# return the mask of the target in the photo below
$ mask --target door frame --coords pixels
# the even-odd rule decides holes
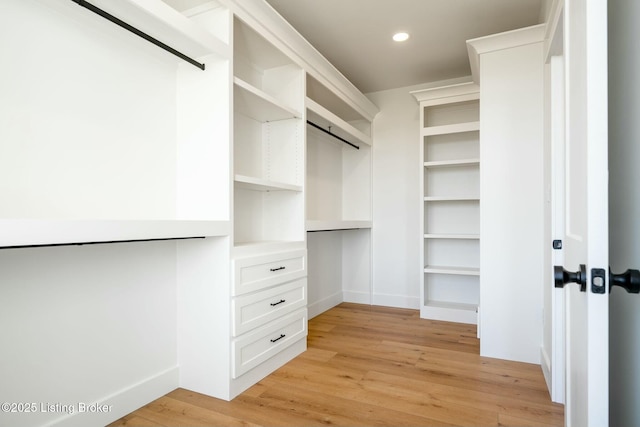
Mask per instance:
[[[550,12],[545,35],[545,63],[549,68],[549,83],[546,96],[549,96],[547,120],[545,124],[549,140],[550,201],[551,235],[549,241],[561,240],[564,234],[565,196],[564,168],[565,164],[565,93],[566,89],[564,81],[564,0],[559,0],[554,2]],[[558,403],[565,403],[565,374],[566,370],[565,347],[565,299],[563,290],[553,288],[553,272],[550,266],[549,275],[544,285],[551,288],[551,307],[544,307],[545,312],[550,311],[551,325],[544,325],[551,330],[543,333],[550,333],[551,349],[543,348],[543,369],[552,401]],[[562,249],[547,248],[551,251],[551,265],[563,265],[564,257]]]

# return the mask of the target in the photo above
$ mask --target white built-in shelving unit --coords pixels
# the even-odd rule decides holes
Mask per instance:
[[[371,303],[371,229],[372,225],[371,206],[371,154],[372,148],[371,125],[373,117],[356,110],[354,103],[341,98],[311,76],[307,76],[306,116],[307,123],[306,144],[307,148],[306,167],[306,225],[310,264],[309,268],[310,316],[314,316],[342,301]]]
[[[0,21],[3,54],[13,59],[3,68],[0,137],[0,237],[3,291],[1,311],[32,337],[64,329],[68,332],[66,340],[28,340],[5,337],[14,350],[4,358],[13,373],[2,380],[12,399],[21,400],[20,390],[28,389],[34,400],[99,401],[112,404],[113,412],[89,420],[78,412],[61,421],[62,414],[39,414],[38,418],[15,418],[14,425],[58,423],[106,424],[179,386],[201,390],[224,397],[221,384],[228,384],[230,312],[229,299],[232,181],[232,58],[230,10],[219,1],[98,0],[87,2],[192,59],[183,59],[72,1],[51,2],[10,0],[3,3]],[[86,382],[73,372],[88,372],[90,366],[101,366]],[[51,385],[67,381],[74,386],[51,393]],[[108,352],[102,344],[121,349],[126,358]],[[50,354],[34,364],[25,354]],[[226,346],[222,349],[210,344],[223,336]],[[89,328],[101,344],[86,338]],[[31,298],[30,292],[41,293],[46,297]]]
[[[271,242],[304,242],[304,232],[304,72],[293,60],[269,42],[254,29],[236,17],[234,21],[234,236],[235,247],[246,248]]]
[[[1,53],[9,59],[0,84],[0,237],[3,289],[1,311],[10,321],[17,320],[34,339],[25,340],[10,334],[6,340],[14,351],[5,362],[12,368],[8,389],[38,390],[37,401],[97,401],[112,404],[117,410],[91,422],[105,425],[179,386],[228,401],[305,350],[309,299],[323,300],[313,308],[321,311],[344,300],[368,302],[371,283],[371,123],[378,110],[265,2],[252,0],[92,0],[85,4],[98,7],[188,57],[179,57],[72,1],[7,0],[0,18]],[[85,343],[85,329],[100,343],[126,352],[118,356]],[[46,394],[51,385],[65,380],[75,385],[63,397]],[[37,337],[65,329],[64,352],[54,343]],[[360,147],[348,146],[307,124],[307,119]],[[50,354],[52,363],[30,363],[21,354]],[[68,349],[91,349],[92,358],[67,358]],[[89,365],[101,367],[87,381],[74,375],[91,370]],[[326,284],[339,287],[328,299],[320,296]],[[49,424],[55,421],[42,414],[33,424]],[[52,292],[47,298],[34,298],[36,292]],[[80,413],[72,423],[87,424]],[[57,313],[42,319],[38,313]]]
[[[307,78],[306,119],[312,123],[307,125],[307,231],[314,231],[371,227],[371,150],[372,144],[370,119],[366,119],[349,107],[347,103],[337,98],[333,99],[328,90],[311,77]]]
[[[421,236],[422,267],[420,296],[421,300],[421,317],[467,323],[476,323],[479,300],[479,238],[480,169],[479,148],[479,87],[471,82],[457,85],[411,92],[420,104],[421,127],[420,132],[422,182],[420,207],[423,220]]]
[[[0,177],[3,181],[0,205],[0,247],[216,236],[229,234],[230,222],[229,211],[229,79],[231,51],[223,30],[212,33],[164,2],[140,2],[132,0],[115,0],[95,3],[111,14],[126,18],[127,23],[160,40],[166,40],[174,48],[205,65],[204,71],[109,22],[72,2],[58,2],[46,9],[32,2],[22,5],[19,12],[48,27],[51,37],[24,37],[23,42],[7,46],[7,55],[39,57],[38,66],[21,60],[5,71],[1,112],[13,125],[2,125],[0,131]],[[218,20],[223,10],[216,1],[201,7],[201,20]],[[94,27],[76,38],[68,37],[78,26],[77,22],[87,22]],[[59,23],[50,18],[51,13],[59,13]],[[118,51],[117,61],[109,55]],[[58,58],[66,59],[63,66]]]
[[[289,54],[275,44],[271,34],[262,24],[253,21],[251,14],[233,3],[233,173],[234,179],[233,202],[233,246],[231,260],[230,328],[231,336],[225,339],[229,347],[229,360],[219,360],[229,366],[228,386],[222,398],[232,398],[306,349],[307,321],[307,258],[304,223],[305,178],[304,113],[305,72]]]

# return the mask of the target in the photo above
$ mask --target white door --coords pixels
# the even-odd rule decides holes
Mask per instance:
[[[580,266],[584,264],[583,275],[573,278],[583,280],[584,292],[579,285],[570,283],[565,286],[566,330],[566,396],[565,417],[567,426],[606,427],[609,421],[608,346],[608,154],[607,29],[607,0],[565,0],[564,40],[566,99],[565,206],[564,269],[576,273],[580,272]]]

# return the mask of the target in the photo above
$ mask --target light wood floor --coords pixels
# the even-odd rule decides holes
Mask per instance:
[[[110,426],[310,426],[315,425],[366,426],[563,426],[563,406],[551,403],[540,366],[480,357],[475,326],[420,319],[417,310],[400,309],[344,303],[309,321],[308,351],[284,366],[230,402],[223,401],[186,390],[178,389],[115,422]]]

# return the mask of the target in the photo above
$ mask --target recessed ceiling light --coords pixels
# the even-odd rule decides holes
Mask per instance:
[[[409,34],[405,32],[400,32],[393,35],[393,40],[397,42],[400,42],[405,41],[409,38]]]

